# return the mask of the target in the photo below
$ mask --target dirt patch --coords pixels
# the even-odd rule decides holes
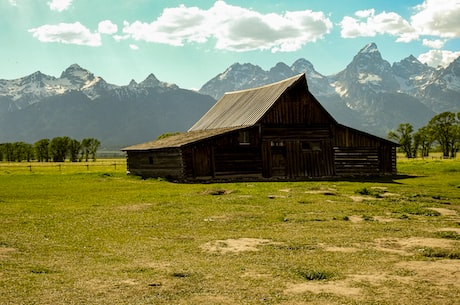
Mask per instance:
[[[355,215],[352,215],[348,217],[349,221],[353,222],[351,223],[355,223],[362,222],[364,220],[363,217]]]
[[[307,283],[293,284],[289,284],[284,292],[287,294],[300,294],[304,293],[309,292],[317,294],[322,293],[329,293],[338,295],[343,296],[349,296],[354,297],[358,296],[362,294],[362,290],[359,288],[349,286],[351,284],[347,279],[342,281],[337,281],[317,282]]]
[[[344,279],[333,281],[323,281],[302,283],[288,284],[284,292],[286,294],[294,294],[311,293],[318,294],[323,293],[334,294],[339,296],[352,297],[356,300],[358,300],[366,297],[366,293],[362,287],[374,287],[370,290],[378,289],[380,291],[385,291],[388,287],[388,292],[393,293],[389,285],[394,285],[395,281],[406,285],[419,285],[416,283],[430,283],[440,290],[451,290],[453,287],[457,289],[460,288],[460,261],[456,260],[438,260],[434,261],[410,261],[400,262],[394,265],[395,274],[391,274],[383,272],[356,274],[350,274]]]
[[[460,243],[456,241],[436,238],[430,238],[412,237],[405,239],[397,239],[399,238],[389,239],[383,238],[375,240],[374,248],[377,250],[402,255],[404,256],[413,255],[415,251],[417,251],[421,249],[430,248],[451,249],[459,245]]]
[[[17,249],[8,247],[0,247],[0,259],[6,258],[12,254],[13,253],[17,251]]]
[[[214,215],[216,216],[211,216],[204,219],[205,222],[213,222],[217,221],[222,222],[230,220],[230,217],[226,215]]]
[[[202,295],[197,295],[191,296],[189,300],[191,305],[192,304],[213,304],[232,305],[238,303],[237,301],[232,299],[225,296],[208,295],[204,294]]]
[[[331,252],[337,252],[348,253],[352,253],[360,251],[360,249],[355,247],[344,247],[330,246],[323,244],[317,244],[321,247],[326,251]]]
[[[460,235],[460,228],[442,228],[437,230],[440,232],[454,232]]]
[[[385,223],[397,221],[397,219],[388,217],[380,216],[375,216],[372,218],[376,221]]]
[[[428,281],[434,285],[439,289],[448,289],[451,287],[460,288],[460,260],[437,260],[433,261],[417,261],[401,262],[396,264],[396,267],[412,271],[415,274],[411,278],[416,281],[421,281],[425,282]]]
[[[133,212],[142,211],[147,209],[152,206],[154,205],[150,203],[143,203],[141,204],[137,204],[122,206],[119,207],[119,209],[124,211]]]
[[[445,208],[428,208],[428,209],[435,211],[439,213],[443,216],[456,216],[458,215],[456,211],[454,210],[449,209]]]
[[[365,196],[349,196],[350,199],[354,202],[362,202],[366,200],[373,200],[377,199],[375,197]]]
[[[267,239],[245,238],[240,238],[238,239],[216,240],[207,243],[201,246],[203,250],[211,252],[224,253],[236,253],[250,251],[260,251],[260,246],[267,245],[279,244]]]

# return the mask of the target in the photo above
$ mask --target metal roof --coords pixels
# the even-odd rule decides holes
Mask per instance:
[[[220,128],[251,126],[257,123],[267,112],[284,92],[293,85],[303,78],[306,84],[305,74],[300,74],[276,83],[271,84],[260,87],[245,90],[226,93],[204,116],[189,129],[189,131],[206,130]]]
[[[206,139],[229,132],[243,128],[241,127],[233,127],[231,128],[223,128],[207,130],[203,130],[191,131],[174,135],[161,139],[144,143],[134,145],[121,149],[123,151],[139,151],[152,150],[164,148],[177,148]]]

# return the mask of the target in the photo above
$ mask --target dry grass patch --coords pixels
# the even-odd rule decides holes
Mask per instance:
[[[258,251],[260,250],[259,246],[268,245],[280,244],[267,239],[247,238],[238,238],[240,239],[235,239],[219,240],[211,241],[201,246],[203,250],[211,252],[215,252],[224,254],[227,253],[236,253],[250,251]]]
[[[400,238],[384,238],[376,239],[373,247],[377,250],[405,256],[410,256],[416,254],[422,254],[427,249],[455,250],[456,248],[460,247],[460,242],[454,240],[450,240],[435,238],[413,237],[404,239]]]
[[[427,208],[429,209],[438,212],[440,215],[445,216],[458,216],[457,211],[451,209],[443,208]]]
[[[414,261],[400,262],[395,265],[395,267],[411,271],[413,275],[410,277],[412,285],[418,282],[428,282],[432,285],[436,286],[437,289],[445,290],[453,288],[460,289],[460,260],[435,260],[433,261]]]
[[[363,293],[362,288],[352,287],[350,285],[350,281],[346,280],[341,281],[317,282],[307,283],[293,284],[289,284],[284,292],[284,293],[289,294],[303,294],[308,292],[316,294],[326,293],[331,294],[348,297],[360,297]]]
[[[0,259],[9,257],[11,254],[17,251],[17,249],[9,247],[0,247]]]

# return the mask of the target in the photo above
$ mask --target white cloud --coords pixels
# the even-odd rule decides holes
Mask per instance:
[[[111,20],[105,20],[98,23],[98,32],[102,34],[106,34],[110,35],[115,34],[118,30],[118,26],[110,21]]]
[[[37,28],[30,29],[29,32],[33,33],[33,36],[42,42],[55,42],[67,44],[73,44],[91,46],[101,46],[101,37],[100,33],[93,33],[79,22],[73,23],[61,23],[57,25],[44,25]]]
[[[342,37],[346,38],[367,37],[372,37],[378,34],[387,34],[405,39],[414,35],[415,31],[409,23],[399,15],[393,12],[383,12],[379,14],[375,14],[375,9],[355,12],[355,17],[344,16],[340,24],[342,28],[341,33]]]
[[[425,46],[429,47],[433,49],[441,49],[444,45],[446,41],[444,40],[437,39],[435,40],[423,39],[422,44]]]
[[[56,11],[60,12],[68,9],[72,3],[73,0],[51,0],[53,1],[46,3],[49,5],[50,9]]]
[[[418,12],[413,16],[411,18],[412,25],[418,30],[421,35],[425,35],[438,36],[442,38],[451,38],[460,37],[460,1],[456,0],[425,0],[422,4],[415,7]]]
[[[388,34],[397,37],[396,42],[409,42],[415,40],[419,40],[421,36],[432,36],[447,39],[460,37],[460,1],[456,0],[425,0],[422,4],[414,7],[414,13],[408,21],[396,13],[392,12],[384,12],[376,14],[374,9],[357,11],[353,17],[345,16],[340,23],[341,27],[341,34],[343,38],[372,37],[378,35]],[[426,40],[426,44],[436,45],[440,45],[441,40],[437,39]]]
[[[131,44],[129,45],[130,49],[135,50],[139,50],[139,47],[138,46],[134,44]]]
[[[460,52],[455,52],[443,50],[431,50],[426,53],[419,55],[418,58],[419,61],[433,67],[437,67],[439,66],[446,67],[454,60],[460,56]]]
[[[151,23],[136,21],[129,23],[125,21],[123,31],[126,36],[117,36],[118,39],[130,39],[181,46],[187,43],[204,43],[214,39],[216,48],[237,51],[259,50],[284,51],[292,51],[300,49],[305,44],[320,39],[332,29],[332,22],[321,12],[315,12],[308,10],[303,11],[287,12],[283,14],[262,14],[253,10],[227,4],[223,1],[216,1],[211,8],[204,10],[197,7],[187,7],[183,5],[177,7],[164,9],[162,15]]]
[[[9,4],[13,6],[17,6],[17,0],[8,0]]]

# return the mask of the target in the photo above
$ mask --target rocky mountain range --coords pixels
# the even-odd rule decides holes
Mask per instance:
[[[127,85],[119,86],[107,83],[104,79],[75,64],[67,68],[58,78],[38,72],[15,80],[0,80],[0,143],[22,141],[32,143],[40,139],[66,135],[78,139],[88,137],[98,138],[106,146],[119,147],[150,140],[165,132],[185,131],[209,109],[225,92],[246,89],[278,81],[300,73],[306,73],[309,90],[340,123],[385,137],[389,130],[394,129],[401,123],[409,122],[416,128],[423,126],[437,113],[445,111],[460,111],[460,57],[445,68],[433,68],[423,64],[412,55],[398,62],[391,64],[383,59],[376,45],[371,43],[359,51],[350,64],[337,74],[326,76],[316,71],[312,63],[301,57],[290,66],[280,62],[267,71],[250,63],[236,63],[204,84],[198,92],[179,88],[176,84],[164,83],[151,74],[139,84],[133,80]]]
[[[372,42],[361,49],[346,68],[334,75],[326,76],[315,70],[313,64],[305,59],[299,59],[290,66],[280,62],[268,71],[249,63],[243,64],[236,63],[203,85],[199,92],[210,95],[217,99],[227,91],[241,90],[274,82],[301,73],[306,73],[309,90],[339,122],[377,135],[385,137],[389,130],[396,129],[399,124],[407,122],[411,123],[416,129],[425,125],[429,119],[437,113],[445,111],[460,111],[460,56],[447,67],[436,69],[423,64],[412,55],[398,62],[391,64],[383,58],[376,45]]]
[[[143,81],[137,84],[133,79],[126,87],[109,84],[101,78],[74,63],[57,78],[37,72],[23,78],[12,80],[0,80],[0,143],[22,141],[33,143],[39,139],[60,136],[69,136],[77,139],[92,137],[99,139],[104,146],[117,147],[152,140],[162,133],[186,130],[216,102],[212,97],[190,90],[181,89],[176,85],[159,81],[152,73]]]

